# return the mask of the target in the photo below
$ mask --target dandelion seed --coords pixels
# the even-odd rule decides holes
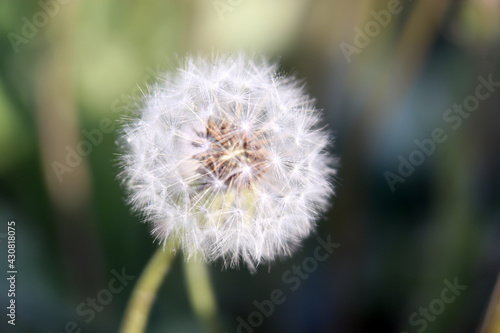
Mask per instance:
[[[170,238],[190,256],[199,253],[209,262],[222,258],[225,266],[236,266],[243,260],[252,271],[259,264],[287,255],[314,229],[318,215],[325,210],[333,190],[334,160],[325,150],[330,140],[326,131],[317,128],[320,113],[295,80],[278,74],[277,65],[240,55],[214,57],[209,60],[198,58],[188,58],[183,68],[152,87],[137,118],[130,121],[124,130],[123,177],[130,193],[130,202],[151,224],[154,237],[164,244]]]

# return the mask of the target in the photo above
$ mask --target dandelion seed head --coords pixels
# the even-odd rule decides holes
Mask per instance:
[[[188,256],[200,253],[209,262],[221,258],[226,266],[236,266],[243,261],[253,271],[258,264],[272,261],[279,256],[290,255],[295,247],[314,229],[318,215],[325,211],[333,190],[332,183],[335,161],[326,151],[331,139],[326,131],[318,128],[320,113],[295,79],[280,75],[276,64],[238,54],[234,56],[215,56],[210,59],[188,58],[178,71],[167,76],[150,89],[138,114],[124,127],[123,179],[130,193],[129,202],[149,221],[154,238],[164,244],[171,238]]]

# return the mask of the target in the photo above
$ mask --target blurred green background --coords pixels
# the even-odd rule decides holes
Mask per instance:
[[[187,54],[245,50],[280,60],[283,70],[305,80],[336,140],[332,152],[341,159],[332,207],[319,224],[317,235],[310,237],[293,257],[261,268],[255,276],[244,269],[222,271],[220,263],[209,268],[218,304],[218,317],[225,332],[408,332],[479,332],[500,266],[500,92],[498,86],[471,111],[456,112],[447,110],[471,101],[482,78],[500,82],[500,1],[494,0],[333,1],[329,0],[215,0],[140,1],[122,0],[52,0],[30,1],[0,0],[0,240],[2,272],[7,270],[7,221],[17,221],[17,326],[6,325],[7,281],[0,278],[1,332],[64,332],[73,330],[71,322],[84,332],[117,332],[134,280],[91,314],[83,315],[77,310],[91,298],[102,297],[115,270],[137,277],[155,249],[147,228],[125,203],[125,194],[116,178],[118,119],[133,109],[142,92],[160,73],[175,69],[178,59]],[[151,315],[147,332],[203,332],[201,322],[194,316],[188,298],[179,256],[159,293]],[[314,254],[318,236],[342,245],[292,290],[282,275]],[[272,289],[284,290],[286,301],[254,328],[239,328],[238,316],[246,320],[257,309],[254,302],[269,299]],[[440,127],[447,137],[429,156],[420,152],[415,140],[426,141]],[[443,289],[455,280],[468,288],[449,303],[440,302]],[[396,178],[401,161],[412,159],[419,163],[406,177]],[[421,307],[432,306],[429,319],[419,312]]]

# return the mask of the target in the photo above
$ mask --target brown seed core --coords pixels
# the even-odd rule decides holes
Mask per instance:
[[[262,143],[257,136],[247,133],[240,128],[238,124],[232,124],[225,120],[221,120],[215,121],[211,119],[207,122],[205,133],[199,133],[200,136],[206,138],[209,143],[209,147],[205,152],[195,155],[194,158],[200,161],[201,166],[199,172],[206,177],[205,184],[210,184],[209,180],[214,179],[220,180],[222,184],[229,188],[234,186],[238,189],[249,186],[254,181],[260,178],[265,171],[266,167],[266,155],[262,147]]]

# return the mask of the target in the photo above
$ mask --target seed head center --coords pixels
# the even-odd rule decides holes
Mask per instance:
[[[195,155],[194,158],[200,162],[200,166],[198,171],[205,179],[203,183],[209,185],[214,179],[223,184],[228,188],[234,187],[237,189],[248,187],[260,178],[265,171],[267,157],[264,150],[262,141],[256,135],[243,130],[238,124],[230,122],[226,120],[214,120],[210,119],[207,123],[205,131],[197,134],[209,144],[203,152]]]

